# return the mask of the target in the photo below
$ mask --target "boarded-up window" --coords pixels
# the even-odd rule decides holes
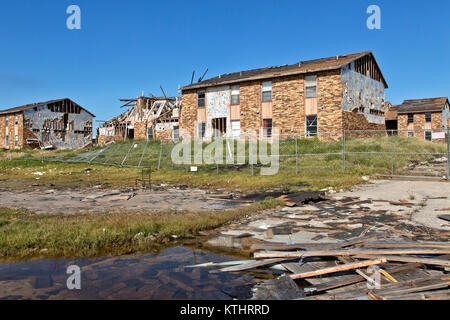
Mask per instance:
[[[272,82],[270,81],[266,82],[263,82],[262,85],[262,100],[263,102],[272,101]]]
[[[14,145],[17,146],[18,146],[19,139],[18,135],[15,135]]]
[[[425,115],[425,122],[430,123],[432,122],[432,116],[431,112],[426,112]]]
[[[5,144],[7,148],[9,145],[9,137],[7,134],[5,138]]]
[[[307,116],[306,119],[306,135],[309,137],[316,136],[318,131],[317,119],[317,115],[312,115],[314,116]]]
[[[239,105],[240,103],[240,87],[238,86],[232,86],[231,89],[231,104],[234,105]]]
[[[198,107],[205,107],[205,96],[206,98],[205,91],[203,90],[199,90],[197,94],[198,94]]]
[[[240,121],[233,121],[231,122],[232,132],[232,136],[235,138],[239,138],[240,136]]]
[[[271,137],[272,135],[272,119],[264,119],[263,122],[263,133],[264,137]]]
[[[305,84],[306,98],[316,98],[317,96],[317,76],[313,75],[315,76],[307,76],[305,79]]]

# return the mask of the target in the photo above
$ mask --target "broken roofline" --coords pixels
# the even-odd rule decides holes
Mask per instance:
[[[366,51],[364,52],[356,53],[330,57],[326,58],[304,61],[292,65],[278,66],[254,69],[221,75],[218,77],[211,78],[198,83],[182,87],[181,90],[187,90],[196,89],[243,82],[282,77],[287,76],[324,71],[335,70],[339,69],[365,56],[370,55],[372,58],[380,73],[382,81],[387,89],[389,88],[379,65],[372,51]],[[317,63],[329,61],[334,61],[331,59],[341,60],[342,62],[332,66],[324,67],[317,66],[310,69],[301,69],[307,67],[306,65],[312,63]],[[237,78],[228,80],[221,80],[222,76],[227,76],[238,75],[243,72],[249,72],[252,71],[260,71],[261,74],[247,76],[243,75]],[[293,68],[288,70],[283,71],[283,68]],[[350,60],[348,56],[354,56],[350,58]],[[218,81],[211,82],[216,79]],[[297,66],[297,71],[295,67],[295,66]]]
[[[71,102],[75,105],[79,107],[83,110],[90,114],[91,116],[95,118],[96,116],[85,108],[81,106],[69,98],[63,98],[61,99],[49,100],[49,101],[34,103],[17,107],[9,108],[11,109],[0,110],[0,115],[10,114],[11,113],[15,113],[42,106],[67,100]]]

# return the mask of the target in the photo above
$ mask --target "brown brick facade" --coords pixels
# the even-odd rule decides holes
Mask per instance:
[[[24,147],[24,134],[23,117],[23,113],[17,113],[18,121],[17,126],[15,123],[15,117],[16,113],[5,115],[0,115],[0,148],[7,149],[18,149]],[[18,137],[18,146],[15,145],[15,140],[16,134]],[[8,130],[6,130],[6,118],[8,115]],[[8,135],[8,145],[6,145],[6,135]]]
[[[413,113],[414,117],[414,121],[413,126],[408,126],[408,114],[398,114],[398,127],[400,136],[408,136],[409,129],[412,129],[409,131],[414,132],[414,136],[418,138],[425,139],[425,131],[419,131],[421,130],[434,129],[433,131],[439,130],[443,128],[445,124],[443,124],[442,119],[442,112],[431,112],[432,119],[431,120],[431,124],[426,124],[425,117],[425,113]],[[434,142],[443,142],[443,139],[435,139]]]
[[[240,124],[241,132],[247,132],[253,130],[259,132],[262,126],[262,81],[272,81],[272,126],[279,129],[282,134],[297,134],[304,135],[306,131],[306,121],[305,76],[312,75],[317,75],[317,110],[319,139],[327,141],[341,140],[343,130],[385,130],[385,125],[369,123],[364,115],[343,111],[342,105],[343,89],[340,69],[302,74],[278,77],[255,81],[243,81],[232,85],[240,85]],[[182,91],[182,115],[180,124],[181,128],[188,130],[193,135],[195,131],[194,124],[197,118],[197,91],[192,89]]]

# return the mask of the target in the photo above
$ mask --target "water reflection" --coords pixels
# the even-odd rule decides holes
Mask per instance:
[[[185,268],[185,266],[209,262],[222,262],[236,259],[235,258],[183,247],[174,247],[162,251],[158,254],[125,256],[94,259],[70,259],[44,260],[16,263],[0,263],[0,299],[140,299],[166,300],[177,299],[208,300],[246,299],[251,297],[251,288],[255,280],[251,274],[235,274],[211,273],[209,268]],[[81,267],[81,290],[68,291],[66,283],[69,276],[66,271],[69,265],[77,265]]]

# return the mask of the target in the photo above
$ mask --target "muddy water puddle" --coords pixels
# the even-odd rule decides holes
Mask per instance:
[[[136,255],[93,259],[50,259],[12,263],[0,263],[0,299],[26,299],[41,300],[64,299],[74,300],[85,299],[96,300],[101,299],[176,300],[180,299],[199,300],[215,300],[248,299],[252,294],[251,289],[255,283],[261,280],[256,278],[256,274],[235,274],[210,272],[214,269],[204,268],[186,268],[186,266],[211,262],[221,262],[238,260],[234,257],[186,247],[173,247],[164,250],[157,254]],[[81,273],[80,281],[81,289],[68,290],[67,281],[72,274],[67,274],[67,268],[73,265],[80,267]],[[74,277],[70,283],[75,284]]]

